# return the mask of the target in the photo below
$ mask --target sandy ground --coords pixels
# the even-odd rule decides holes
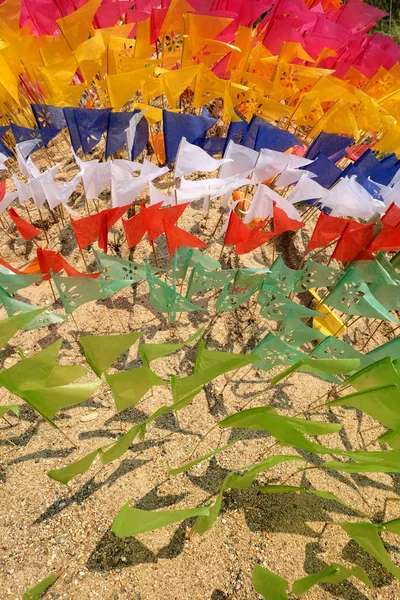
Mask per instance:
[[[304,412],[314,419],[343,423],[342,432],[318,439],[322,444],[355,450],[364,447],[356,431],[359,418],[365,431],[377,423],[352,409],[337,408],[307,413],[307,405],[330,388],[323,380],[298,373],[272,388],[268,382],[279,369],[267,373],[243,368],[228,383],[223,375],[208,385],[180,415],[180,429],[171,413],[155,421],[148,429],[144,443],[135,443],[121,459],[103,468],[98,461],[86,475],[76,478],[66,487],[48,478],[45,471],[66,465],[99,446],[116,439],[121,433],[111,394],[104,384],[86,404],[62,411],[56,421],[80,447],[76,450],[27,406],[21,406],[21,417],[7,416],[12,426],[0,424],[0,487],[0,580],[1,598],[13,600],[52,571],[60,569],[64,572],[45,598],[77,600],[256,600],[251,581],[252,566],[259,563],[291,581],[319,570],[332,562],[364,566],[377,588],[370,590],[354,579],[337,586],[316,586],[305,596],[313,600],[340,598],[346,600],[399,599],[400,585],[336,525],[324,528],[325,523],[359,519],[356,512],[306,494],[264,495],[251,491],[230,491],[225,494],[220,515],[213,529],[203,536],[189,536],[191,521],[121,541],[109,530],[115,516],[126,501],[142,509],[181,508],[202,505],[210,499],[229,470],[257,461],[276,451],[268,434],[215,429],[202,441],[202,436],[223,417],[248,406],[273,405],[285,416]],[[130,287],[116,294],[113,299],[84,305],[73,313],[81,333],[102,334],[136,330],[143,331],[142,341],[168,342],[167,320],[150,307],[147,284],[139,283],[134,294]],[[383,521],[399,516],[396,502],[384,503],[385,498],[400,498],[400,477],[393,475],[348,475],[314,469],[292,476],[288,483],[334,492],[353,508],[365,511],[372,520]],[[219,316],[206,334],[207,348],[247,353],[268,332],[277,327],[258,316],[252,321],[246,308]],[[1,352],[6,368],[17,361],[16,347],[20,346],[28,357],[62,336],[61,364],[85,364],[72,318],[64,324],[29,332],[19,332]],[[270,265],[277,252],[282,251],[289,266],[297,267],[311,230],[311,222],[292,244],[280,240],[239,259],[227,248],[222,259],[222,267]],[[220,238],[210,236],[219,218],[217,205],[212,208],[205,228],[201,204],[189,207],[178,224],[210,243],[207,252],[218,259],[221,247]],[[75,268],[85,269],[68,222],[60,233],[44,208],[51,249],[59,250]],[[171,400],[170,387],[154,389],[136,408],[122,412],[123,432]],[[194,344],[151,365],[161,377],[192,373],[196,349]],[[175,326],[175,338],[180,342],[215,315],[215,297],[212,291],[195,301],[209,308],[209,313],[185,313]],[[244,438],[229,450],[177,477],[168,479],[166,461],[179,465],[210,450],[242,434]],[[21,268],[35,256],[34,244],[11,240],[1,231],[1,257]],[[16,297],[63,312],[61,302],[54,303],[48,282],[22,290]],[[48,151],[54,161],[63,161],[61,175],[70,180],[77,168],[69,162],[69,152],[62,139]],[[344,338],[360,350],[371,330],[371,320],[359,319]],[[290,463],[275,468],[258,477],[260,482],[281,483],[299,468]],[[135,344],[114,366],[115,371],[140,365]],[[400,566],[399,541],[395,535],[385,535],[384,541],[393,561]],[[367,350],[392,338],[392,325],[385,324]],[[133,260],[154,259],[145,240],[133,252]],[[129,257],[119,221],[115,232],[119,255]],[[373,442],[382,431],[378,428],[364,433],[364,442],[372,449],[380,449]],[[169,261],[164,238],[156,242],[162,266]],[[307,466],[320,464],[324,457],[299,452]],[[1,404],[23,403],[2,389]],[[33,158],[39,165],[49,167],[45,151]],[[87,210],[78,195],[74,207],[83,217]],[[110,206],[109,191],[98,201],[102,208]],[[283,448],[276,453],[293,454],[296,450]],[[318,256],[326,263],[330,250]]]

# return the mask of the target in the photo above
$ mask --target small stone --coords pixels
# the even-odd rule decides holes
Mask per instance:
[[[80,417],[80,421],[83,422],[88,422],[93,420],[97,418],[98,416],[97,412],[94,412],[87,414]]]

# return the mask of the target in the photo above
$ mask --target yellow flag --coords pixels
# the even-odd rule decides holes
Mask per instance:
[[[383,127],[386,129],[395,125],[396,120],[383,109],[379,105],[373,98],[359,90],[355,89],[354,94],[358,104],[351,104],[350,107],[354,115],[356,121],[359,128],[366,131],[378,131]]]
[[[78,67],[78,64],[74,56],[71,57],[63,61],[46,66],[39,69],[47,87],[52,96],[56,96],[63,97],[71,83],[71,81]]]
[[[48,104],[61,107],[66,107],[70,106],[77,107],[87,86],[86,87],[86,83],[79,83],[81,84],[71,85],[68,87],[61,93],[49,97]]]
[[[201,65],[195,65],[181,69],[177,69],[173,71],[168,71],[161,75],[160,79],[170,107],[174,108],[179,97],[192,83],[202,68]]]
[[[0,37],[7,43],[13,42],[19,39],[21,35],[27,33],[26,29],[20,31],[19,24],[21,5],[21,0],[5,0],[0,6]]]
[[[241,50],[241,54],[237,53],[231,53],[228,64],[227,72],[230,72],[235,69],[240,72],[245,71],[248,65],[251,53],[253,30],[250,28],[240,25],[235,37],[234,46]]]
[[[298,101],[291,116],[290,120],[294,120],[297,125],[309,126],[313,127],[324,115],[324,112],[321,106],[317,95],[310,93],[298,99]]]
[[[257,107],[255,113],[259,116],[269,121],[277,121],[284,117],[290,116],[293,112],[293,108],[281,103],[265,98],[260,98],[257,103]]]
[[[162,109],[142,103],[135,102],[134,107],[141,111],[146,111],[144,116],[150,125],[154,125],[162,120],[162,113],[163,113]]]
[[[93,37],[81,43],[74,52],[74,55],[77,61],[81,71],[87,82],[90,85],[96,74],[100,71],[102,64],[102,60],[106,53],[106,46],[102,35],[97,31]]]
[[[220,79],[211,71],[210,71],[203,65],[196,78],[193,104],[193,108],[200,108],[205,104],[216,98],[223,98],[225,90],[225,81]]]
[[[154,98],[163,94],[163,90],[161,82],[158,78],[152,78],[148,77],[148,78],[141,80],[141,84],[140,86],[143,100],[145,104],[149,104],[149,101]]]
[[[150,58],[155,51],[155,47],[150,43],[150,17],[149,19],[139,22],[137,25],[135,52],[134,54],[135,58]]]
[[[128,100],[132,98],[136,92],[140,89],[141,81],[146,79],[153,74],[154,68],[152,67],[148,67],[146,68],[140,69],[127,73],[121,73],[114,75],[107,75],[105,79],[111,104],[114,110],[120,110]]]
[[[199,37],[215,39],[225,28],[233,22],[233,18],[196,14],[192,12],[188,12],[184,15],[185,29],[185,33],[188,35],[198,36]]]
[[[386,132],[378,143],[374,147],[374,149],[383,152],[390,153],[394,152],[400,160],[400,128],[398,127],[390,130]]]
[[[362,89],[366,84],[369,81],[367,77],[365,76],[359,71],[353,67],[350,67],[346,74],[344,78],[345,81],[347,81],[356,88]]]
[[[289,64],[281,62],[277,62],[276,67],[275,74],[273,82],[289,89],[294,93],[302,89],[313,86],[317,80],[327,76],[333,72],[332,70],[315,68],[316,67],[305,67],[301,65]]]
[[[0,82],[4,88],[17,104],[19,104],[18,80],[9,67],[6,61],[0,52],[0,71],[1,75],[0,78]]]
[[[61,34],[59,36],[43,46],[39,51],[44,65],[48,65],[58,63],[71,57],[72,53],[70,48],[67,42]]]
[[[88,0],[82,7],[68,15],[57,20],[57,23],[61,31],[71,50],[75,50],[80,44],[88,39],[92,24],[93,19],[97,10],[103,0]]]
[[[281,50],[278,57],[278,62],[290,63],[296,58],[301,60],[314,63],[314,59],[304,50],[300,43],[296,42],[284,42],[282,45]]]
[[[242,120],[236,113],[234,109],[234,105],[233,105],[231,96],[232,92],[232,84],[230,81],[226,81],[225,84],[223,110],[222,118],[225,123],[235,122],[239,122]]]
[[[160,30],[160,34],[163,34],[173,32],[178,32],[182,34],[184,33],[184,15],[189,12],[195,10],[186,0],[172,0],[168,8],[168,10]]]
[[[353,113],[345,102],[340,97],[317,123],[313,127],[309,134],[310,138],[316,136],[323,131],[327,133],[346,134],[352,137],[357,141],[359,137],[359,132]]]
[[[363,88],[363,91],[374,98],[378,100],[384,97],[388,94],[397,90],[399,86],[398,81],[392,74],[393,73],[387,71],[384,67],[380,66],[378,70]]]
[[[185,35],[184,40],[182,56],[182,66],[187,67],[195,65],[202,64],[209,67],[231,52],[241,54],[241,50],[235,46],[222,42],[216,40]]]

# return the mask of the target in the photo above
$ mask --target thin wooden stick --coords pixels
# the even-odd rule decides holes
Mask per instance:
[[[47,232],[45,226],[45,224],[42,213],[39,207],[38,210],[42,225],[42,229],[46,239],[47,244],[49,244],[49,240]]]
[[[382,325],[384,321],[381,321],[371,334],[361,349],[361,353],[364,350],[375,334]]]

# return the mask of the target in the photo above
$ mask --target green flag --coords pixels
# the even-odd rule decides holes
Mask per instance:
[[[346,379],[346,385],[350,385],[358,391],[365,390],[369,388],[390,385],[396,385],[400,387],[400,377],[390,357],[388,356],[369,365],[358,371],[353,375]]]
[[[168,385],[168,382],[163,380],[159,377],[150,369],[146,367],[141,367],[130,370],[123,371],[110,375],[106,375],[106,381],[110,387],[112,392],[117,410],[121,411],[136,405],[153,386],[163,386]]]
[[[315,585],[322,583],[337,585],[341,583],[350,577],[355,577],[372,589],[373,586],[369,578],[363,569],[358,566],[348,568],[336,563],[332,563],[327,567],[312,575],[296,580],[293,584],[292,591],[296,596],[300,596],[304,594]]]
[[[398,408],[400,401],[400,387],[396,385],[385,385],[346,395],[327,403],[327,406],[351,406],[364,412],[393,430],[400,431],[400,412]]]
[[[220,269],[220,262],[196,248],[189,247],[189,246],[184,245],[177,249],[173,256],[167,272],[172,271],[172,280],[180,279],[184,279],[190,266],[194,266],[195,267],[200,265],[203,269],[212,271],[216,269]]]
[[[301,271],[292,269],[286,266],[286,265],[281,254],[279,254],[270,268],[271,276],[278,281],[276,285],[280,288],[280,290],[286,294],[288,294],[294,290],[298,280],[301,275]]]
[[[380,264],[387,272],[391,278],[395,281],[399,279],[399,275],[396,269],[396,266],[392,262],[387,259],[386,254],[384,251],[379,251],[375,258]]]
[[[52,573],[47,576],[38,583],[34,587],[30,588],[24,592],[22,596],[22,600],[39,600],[42,596],[55,582],[58,579],[59,575],[58,573]]]
[[[109,335],[88,335],[79,337],[79,341],[84,351],[87,362],[96,374],[100,377],[102,373],[108,369],[117,359],[122,354],[128,350],[139,338],[143,334],[140,332],[132,332],[127,334]]]
[[[36,283],[42,279],[43,275],[41,274],[21,274],[7,273],[7,274],[0,272],[0,286],[5,289],[11,294],[13,294],[19,290],[27,287]]]
[[[286,365],[290,365],[307,356],[305,354],[295,348],[294,345],[290,344],[271,332],[269,332],[253,349],[251,353],[259,356],[262,359],[254,361],[254,366],[266,372],[277,366]]]
[[[356,358],[360,359],[360,369],[374,361],[373,359],[363,354],[345,342],[333,336],[328,336],[315,347],[311,353],[312,356],[316,358]]]
[[[256,592],[264,597],[265,600],[288,600],[287,592],[288,588],[288,581],[269,570],[259,565],[254,565],[253,569],[252,580],[253,586]]]
[[[98,269],[105,272],[112,280],[130,280],[130,282],[138,282],[146,279],[146,265],[112,255],[107,255],[93,249]],[[153,267],[149,267],[152,273],[162,270]]]
[[[166,283],[152,274],[149,269],[147,269],[146,278],[149,286],[150,296],[150,300],[153,307],[157,312],[170,314],[171,322],[175,321],[177,312],[203,311],[207,310],[192,303],[180,294],[176,292],[174,288],[169,287]]]
[[[397,319],[388,312],[384,306],[377,301],[366,284],[354,269],[350,269],[338,282],[335,286],[324,299],[323,303],[349,315],[375,318],[392,322],[397,323]]]
[[[268,320],[282,320],[286,317],[290,310],[300,318],[314,316],[319,316],[321,314],[293,301],[289,300],[281,290],[277,287],[264,282],[262,285],[260,293],[258,297],[258,302],[262,307],[260,314]]]
[[[103,298],[103,292],[100,279],[96,279],[79,276],[62,277],[50,272],[59,294],[66,313],[70,314],[80,306],[91,301],[98,300]]]
[[[45,308],[39,308],[32,311],[19,314],[0,321],[0,348],[4,346],[19,330],[25,326],[35,318],[45,311]]]
[[[187,396],[187,404],[189,400],[200,392],[203,386],[222,374],[242,367],[253,363],[256,359],[255,355],[237,354],[229,352],[209,351],[204,348],[204,340],[199,345],[199,354],[196,358],[195,374],[182,378],[178,378],[172,374],[171,378],[172,390],[174,403]]]
[[[271,381],[271,385],[275,385],[293,372],[298,371],[305,372],[318,375],[322,377],[328,375],[349,373],[348,372],[356,370],[361,362],[357,359],[319,359],[307,357],[300,360],[280,374],[274,377]]]
[[[278,284],[277,280],[271,275],[271,270],[264,268],[236,268],[236,273],[234,281],[234,288],[250,288],[262,283],[264,280],[272,284]]]
[[[55,365],[62,343],[62,339],[59,339],[48,347],[30,357],[23,359],[8,369],[0,371],[0,386],[6,387],[9,391],[22,398],[22,394],[26,390],[38,389],[46,387],[47,381]]]
[[[285,341],[296,346],[300,346],[310,341],[326,337],[324,334],[308,326],[300,320],[292,310],[289,311],[282,323],[279,333],[283,336]]]
[[[398,251],[392,258],[390,261],[390,263],[394,269],[399,269],[400,267],[400,251]]]
[[[242,293],[229,294],[230,283],[227,283],[219,296],[218,296],[215,307],[217,311],[222,312],[230,312],[234,310],[243,304],[253,296],[259,289],[259,285],[257,285],[246,292]]]
[[[380,284],[385,283],[391,285],[395,284],[396,282],[378,260],[366,260],[362,261],[352,261],[346,269],[346,272],[353,268],[357,272],[361,279],[367,283],[375,283]]]
[[[78,384],[71,384],[64,386],[31,390],[24,390],[22,398],[28,404],[49,422],[54,427],[58,426],[53,422],[53,418],[59,410],[82,403],[90,398],[102,383],[99,379],[98,381]]]
[[[146,367],[150,368],[150,362],[163,357],[182,348],[202,335],[204,328],[200,328],[187,339],[180,343],[171,343],[173,344],[163,343],[159,344],[155,343],[149,343],[139,344],[138,350],[143,362]]]
[[[212,271],[206,270],[201,264],[196,264],[190,275],[187,288],[186,297],[190,298],[200,292],[207,291],[213,289],[218,289],[230,284],[235,274],[235,269]]]
[[[41,308],[15,299],[2,288],[0,286],[0,301],[4,307],[9,317],[14,315],[16,313],[26,313],[40,309]],[[43,311],[34,318],[26,325],[20,329],[27,331],[54,324],[63,322],[68,318],[65,316],[47,309],[43,309]]]
[[[372,361],[376,361],[382,358],[389,356],[393,359],[392,360],[400,359],[400,338],[398,335],[397,337],[374,349],[365,355]]]
[[[317,289],[321,287],[330,287],[334,285],[338,278],[342,275],[342,271],[317,263],[308,258],[307,259],[301,271],[298,271],[299,277],[294,287],[294,292],[301,292],[313,288]]]
[[[374,283],[370,285],[370,289],[375,299],[379,302],[388,310],[393,310],[397,311],[400,310],[400,285],[392,285],[385,283]]]

